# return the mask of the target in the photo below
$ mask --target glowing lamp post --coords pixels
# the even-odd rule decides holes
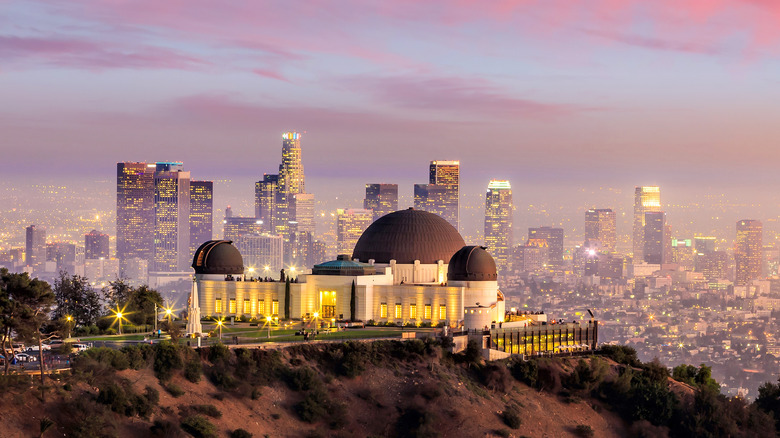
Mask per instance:
[[[166,308],[166,317],[167,315],[169,325],[171,324],[172,316],[172,309],[170,308]]]
[[[121,335],[122,333],[122,319],[123,315],[121,312],[117,312],[116,315],[116,316],[118,323],[118,334]]]
[[[73,322],[73,318],[71,315],[67,315],[66,317],[67,325],[67,334],[68,332],[66,339],[70,338],[71,326],[72,320]]]
[[[271,316],[266,316],[267,332],[267,338],[270,339],[270,330],[272,318]]]
[[[221,341],[222,337],[222,328],[223,324],[222,320],[217,320],[217,324],[219,331],[219,338]]]

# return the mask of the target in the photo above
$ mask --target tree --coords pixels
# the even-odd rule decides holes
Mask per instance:
[[[780,432],[780,379],[778,379],[777,385],[770,382],[763,383],[758,389],[758,396],[755,400],[754,403],[756,407],[765,412],[772,414],[776,420],[776,429]]]
[[[355,322],[356,318],[356,286],[354,278],[351,285],[350,309],[350,320]]]
[[[57,307],[54,313],[54,319],[60,319],[69,315],[73,317],[75,325],[87,326],[93,325],[102,314],[102,306],[100,302],[99,294],[90,286],[87,278],[76,275],[69,277],[66,272],[60,271],[60,277],[54,281],[54,291]]]
[[[129,321],[136,325],[153,324],[155,316],[155,306],[162,307],[163,300],[159,293],[155,290],[144,285],[132,290],[129,300],[125,303],[120,304],[120,309],[123,304]]]
[[[285,282],[285,293],[284,298],[285,302],[284,307],[284,319],[290,319],[291,308],[291,304],[290,279],[288,276]]]
[[[109,308],[116,308],[123,305],[128,302],[133,292],[133,288],[127,283],[125,279],[119,278],[109,283],[109,286],[103,288],[102,292]]]

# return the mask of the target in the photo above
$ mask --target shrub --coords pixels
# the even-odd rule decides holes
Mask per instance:
[[[189,360],[185,363],[184,370],[184,376],[189,382],[196,383],[200,381],[202,373],[202,366],[200,360],[196,357]]]
[[[316,371],[309,367],[300,367],[298,368],[290,369],[287,374],[287,383],[290,388],[297,391],[316,389],[318,389],[323,385]]]
[[[159,402],[159,397],[160,399],[159,393],[156,389],[150,386],[146,386],[145,389],[145,396],[149,402],[153,405],[157,405]]]
[[[164,387],[168,393],[174,397],[179,397],[185,394],[185,391],[179,386],[173,383],[169,383]]]
[[[217,428],[203,416],[195,415],[183,419],[180,426],[188,433],[197,438],[217,438]]]
[[[218,361],[225,361],[229,360],[230,356],[230,351],[228,347],[221,343],[219,343],[208,348],[207,356],[210,363],[214,363]]]
[[[108,406],[112,411],[129,416],[133,415],[134,410],[127,395],[122,387],[115,383],[110,383],[105,386],[100,388],[97,397],[97,402]]]
[[[162,381],[168,381],[172,376],[174,370],[183,368],[182,360],[178,346],[169,342],[163,342],[155,345],[155,357],[153,366],[156,376]]]
[[[515,379],[533,387],[537,387],[538,377],[538,363],[534,360],[516,360],[511,366],[511,372]]]
[[[155,355],[154,349],[151,345],[145,344],[138,344],[140,345],[125,346],[120,350],[125,356],[128,362],[128,366],[133,369],[141,369],[146,367],[151,362]]]
[[[123,370],[128,368],[129,364],[126,356],[120,351],[105,347],[98,347],[96,348],[92,348],[83,352],[80,356],[82,356],[110,366],[116,370]]]
[[[575,435],[582,438],[590,438],[594,436],[594,432],[592,428],[588,425],[579,425],[575,427],[574,432]]]
[[[301,402],[295,405],[295,411],[303,421],[312,423],[324,417],[328,414],[328,410],[329,400],[326,393],[321,389],[316,389],[318,390],[309,391]]]
[[[633,347],[617,345],[603,345],[599,351],[599,353],[613,360],[618,363],[634,367],[638,367],[642,365],[638,358],[637,352]]]
[[[502,419],[506,425],[513,429],[519,429],[522,423],[521,417],[519,413],[515,408],[507,407],[502,414]]]
[[[167,421],[155,420],[153,425],[150,427],[151,437],[167,438],[171,438],[183,436],[183,434],[179,426],[173,422]]]
[[[219,418],[223,417],[221,411],[213,405],[209,404],[202,404],[198,405],[191,405],[190,407],[193,411],[197,413],[206,415],[213,418]]]
[[[253,434],[243,429],[236,429],[231,432],[229,436],[231,437],[229,438],[252,438]]]
[[[482,369],[480,373],[480,378],[483,384],[489,389],[503,393],[508,392],[511,388],[512,383],[511,379],[511,375],[507,367],[502,364],[489,364]]]

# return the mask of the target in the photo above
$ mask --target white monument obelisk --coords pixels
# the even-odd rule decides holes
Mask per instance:
[[[199,336],[202,332],[201,318],[199,306],[197,283],[195,276],[193,278],[191,293],[189,300],[188,313],[188,319],[186,329],[187,335],[192,335]]]

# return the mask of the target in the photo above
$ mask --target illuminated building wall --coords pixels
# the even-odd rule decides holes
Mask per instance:
[[[223,240],[237,241],[241,236],[248,235],[256,235],[263,234],[263,227],[259,219],[251,217],[230,217],[223,220]]]
[[[276,201],[276,215],[274,219],[275,233],[283,236],[286,242],[290,241],[291,228],[289,222],[295,220],[294,213],[294,194],[305,193],[305,185],[304,170],[302,162],[300,141],[301,135],[295,132],[286,132],[283,136],[282,162],[279,167],[277,196]]]
[[[237,237],[234,244],[241,253],[244,261],[245,270],[245,274],[248,278],[252,277],[256,278],[263,277],[279,278],[279,271],[284,268],[283,261],[283,238],[280,236],[275,236],[264,234],[245,234]]]
[[[548,260],[550,265],[555,267],[563,265],[564,231],[562,228],[555,228],[547,226],[542,227],[529,228],[528,235],[529,245],[536,239],[541,239],[546,241],[548,249]]]
[[[762,223],[757,220],[741,220],[736,223],[736,239],[734,252],[736,268],[735,284],[739,286],[748,284],[751,280],[760,278],[762,273],[763,257],[763,252]]]
[[[117,231],[116,256],[120,261],[120,266],[123,276],[127,262],[131,259],[143,260],[148,262],[152,260],[154,252],[155,197],[154,188],[154,174],[156,169],[156,165],[143,162],[119,162],[117,166],[117,208],[116,219]]]
[[[286,242],[286,246],[284,252],[287,256],[287,263],[300,266],[307,262],[310,255],[310,245],[314,237],[315,230],[314,213],[315,200],[313,194],[306,193],[293,194],[292,215],[294,219],[289,221],[290,233],[290,239]]]
[[[269,233],[275,231],[275,224],[274,219],[276,216],[276,201],[278,189],[279,175],[273,175],[265,174],[262,181],[256,182],[255,189],[255,216],[263,222],[263,231]]]
[[[485,246],[494,259],[499,273],[506,271],[509,262],[510,254],[513,243],[513,208],[511,184],[507,181],[492,180],[489,184],[486,195],[485,220],[484,226]]]
[[[599,240],[602,250],[608,252],[615,252],[616,248],[616,216],[612,209],[589,209],[585,214],[585,240]]]
[[[195,250],[203,243],[213,238],[213,181],[191,181],[190,184],[190,253],[194,254]]]
[[[661,211],[660,192],[660,188],[656,186],[643,186],[635,188],[634,212],[633,235],[633,259],[635,263],[645,260],[643,252],[644,251],[645,217],[645,212],[656,212]]]
[[[96,230],[92,230],[91,232],[85,235],[85,259],[99,259],[101,258],[108,259],[110,255],[109,252],[109,235],[101,233]]]
[[[26,228],[26,244],[25,261],[28,266],[31,266],[36,268],[45,264],[47,258],[46,237],[46,229],[32,225],[27,227]]]
[[[704,253],[697,253],[695,261],[695,270],[702,273],[708,281],[716,280],[728,278],[727,277],[729,261],[728,253],[724,251],[712,251]]]
[[[431,161],[429,169],[429,184],[445,187],[443,191],[436,190],[429,192],[429,195],[436,194],[436,196],[431,196],[428,201],[429,211],[439,215],[459,230],[459,161]]]
[[[398,210],[398,184],[366,184],[366,191],[364,201],[364,209],[373,210],[373,221],[385,215]]]
[[[154,177],[154,196],[155,214],[154,237],[154,255],[152,272],[174,272],[187,270],[191,261],[190,244],[190,173],[182,170],[184,164],[177,162],[157,162]]]
[[[693,241],[690,239],[671,239],[672,253],[672,263],[675,263],[688,270],[694,269],[695,265],[695,252],[693,246]]]
[[[644,261],[650,264],[658,264],[667,263],[664,259],[664,254],[665,250],[664,239],[666,227],[664,212],[645,212],[645,221],[643,241],[644,242],[643,253]]]
[[[373,213],[371,210],[359,209],[337,209],[337,246],[338,254],[347,254],[351,255],[358,240],[364,231],[373,221]]]

